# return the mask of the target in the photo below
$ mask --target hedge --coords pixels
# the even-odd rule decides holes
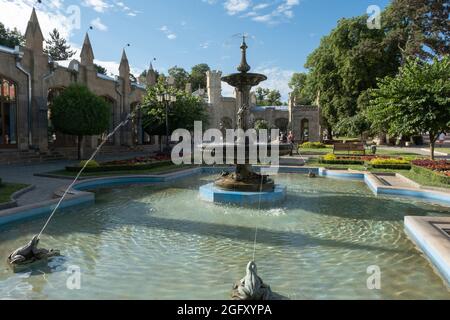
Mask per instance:
[[[430,179],[431,181],[439,183],[448,184],[450,185],[450,177],[444,175],[429,169],[422,167],[414,165],[412,165],[412,171],[417,174],[424,176]]]
[[[385,169],[402,170],[409,170],[411,169],[411,165],[409,164],[371,164],[371,167],[377,169]]]
[[[86,167],[84,171],[88,173],[105,172],[122,171],[145,170],[171,165],[173,161],[161,161],[159,162],[150,163],[144,164],[139,164],[131,165],[133,164],[123,165],[101,165],[98,167]],[[82,168],[78,166],[76,167],[66,167],[66,171],[73,172],[79,172]]]
[[[365,163],[364,161],[354,160],[342,160],[344,159],[338,160],[340,159],[334,160],[327,160],[321,159],[320,158],[319,163],[324,164],[333,164],[352,165],[364,165]]]

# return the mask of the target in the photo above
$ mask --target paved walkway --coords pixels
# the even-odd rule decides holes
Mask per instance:
[[[0,165],[0,176],[4,182],[19,183],[35,185],[35,189],[21,196],[18,200],[18,204],[19,206],[31,204],[42,201],[48,200],[53,198],[53,192],[57,189],[65,186],[69,184],[71,180],[66,180],[33,176],[36,173],[44,173],[63,169],[67,166],[79,163],[78,161],[61,160],[57,161],[35,164],[30,164],[22,165],[18,164],[8,165]],[[99,156],[97,160],[106,161],[132,158],[136,156],[144,156],[149,154],[137,153],[128,154],[117,156]]]

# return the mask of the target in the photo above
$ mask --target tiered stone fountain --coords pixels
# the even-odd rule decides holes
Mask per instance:
[[[230,148],[234,148],[235,160],[235,172],[231,173],[225,173],[217,180],[213,184],[209,184],[200,188],[200,194],[203,200],[212,202],[227,203],[243,205],[250,205],[258,203],[269,203],[278,202],[284,200],[286,195],[286,188],[280,185],[276,185],[272,179],[267,176],[254,172],[252,166],[249,162],[250,143],[247,137],[244,141],[238,141]],[[242,56],[241,62],[237,69],[240,72],[229,75],[223,77],[222,80],[237,89],[240,105],[238,113],[237,128],[245,131],[250,128],[249,118],[250,96],[250,92],[252,87],[256,86],[267,79],[266,75],[249,72],[251,68],[247,62],[246,52],[248,47],[244,38],[241,46]],[[238,162],[237,151],[241,146],[245,151],[245,158]],[[272,144],[257,143],[256,151],[263,145],[267,148],[268,152],[272,152]],[[291,145],[278,145],[279,151],[284,152]],[[225,155],[229,147],[223,142],[222,147]]]

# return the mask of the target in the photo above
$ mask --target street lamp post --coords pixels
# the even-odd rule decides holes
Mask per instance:
[[[170,104],[172,104],[176,102],[176,96],[167,92],[165,93],[159,94],[157,98],[159,102],[164,104],[165,110],[165,119],[166,125],[165,123],[166,129],[166,141],[165,146],[164,153],[170,153],[169,136],[169,108]]]

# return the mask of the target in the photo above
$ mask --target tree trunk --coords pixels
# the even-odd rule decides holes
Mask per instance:
[[[333,135],[331,126],[327,126],[328,140],[332,141],[333,139]]]
[[[79,135],[77,141],[78,139],[78,160],[81,160],[83,155],[82,154],[82,148],[83,140],[83,136]]]
[[[435,145],[437,138],[437,134],[436,136],[431,133],[429,134],[430,142],[430,146],[431,160],[435,160]]]

